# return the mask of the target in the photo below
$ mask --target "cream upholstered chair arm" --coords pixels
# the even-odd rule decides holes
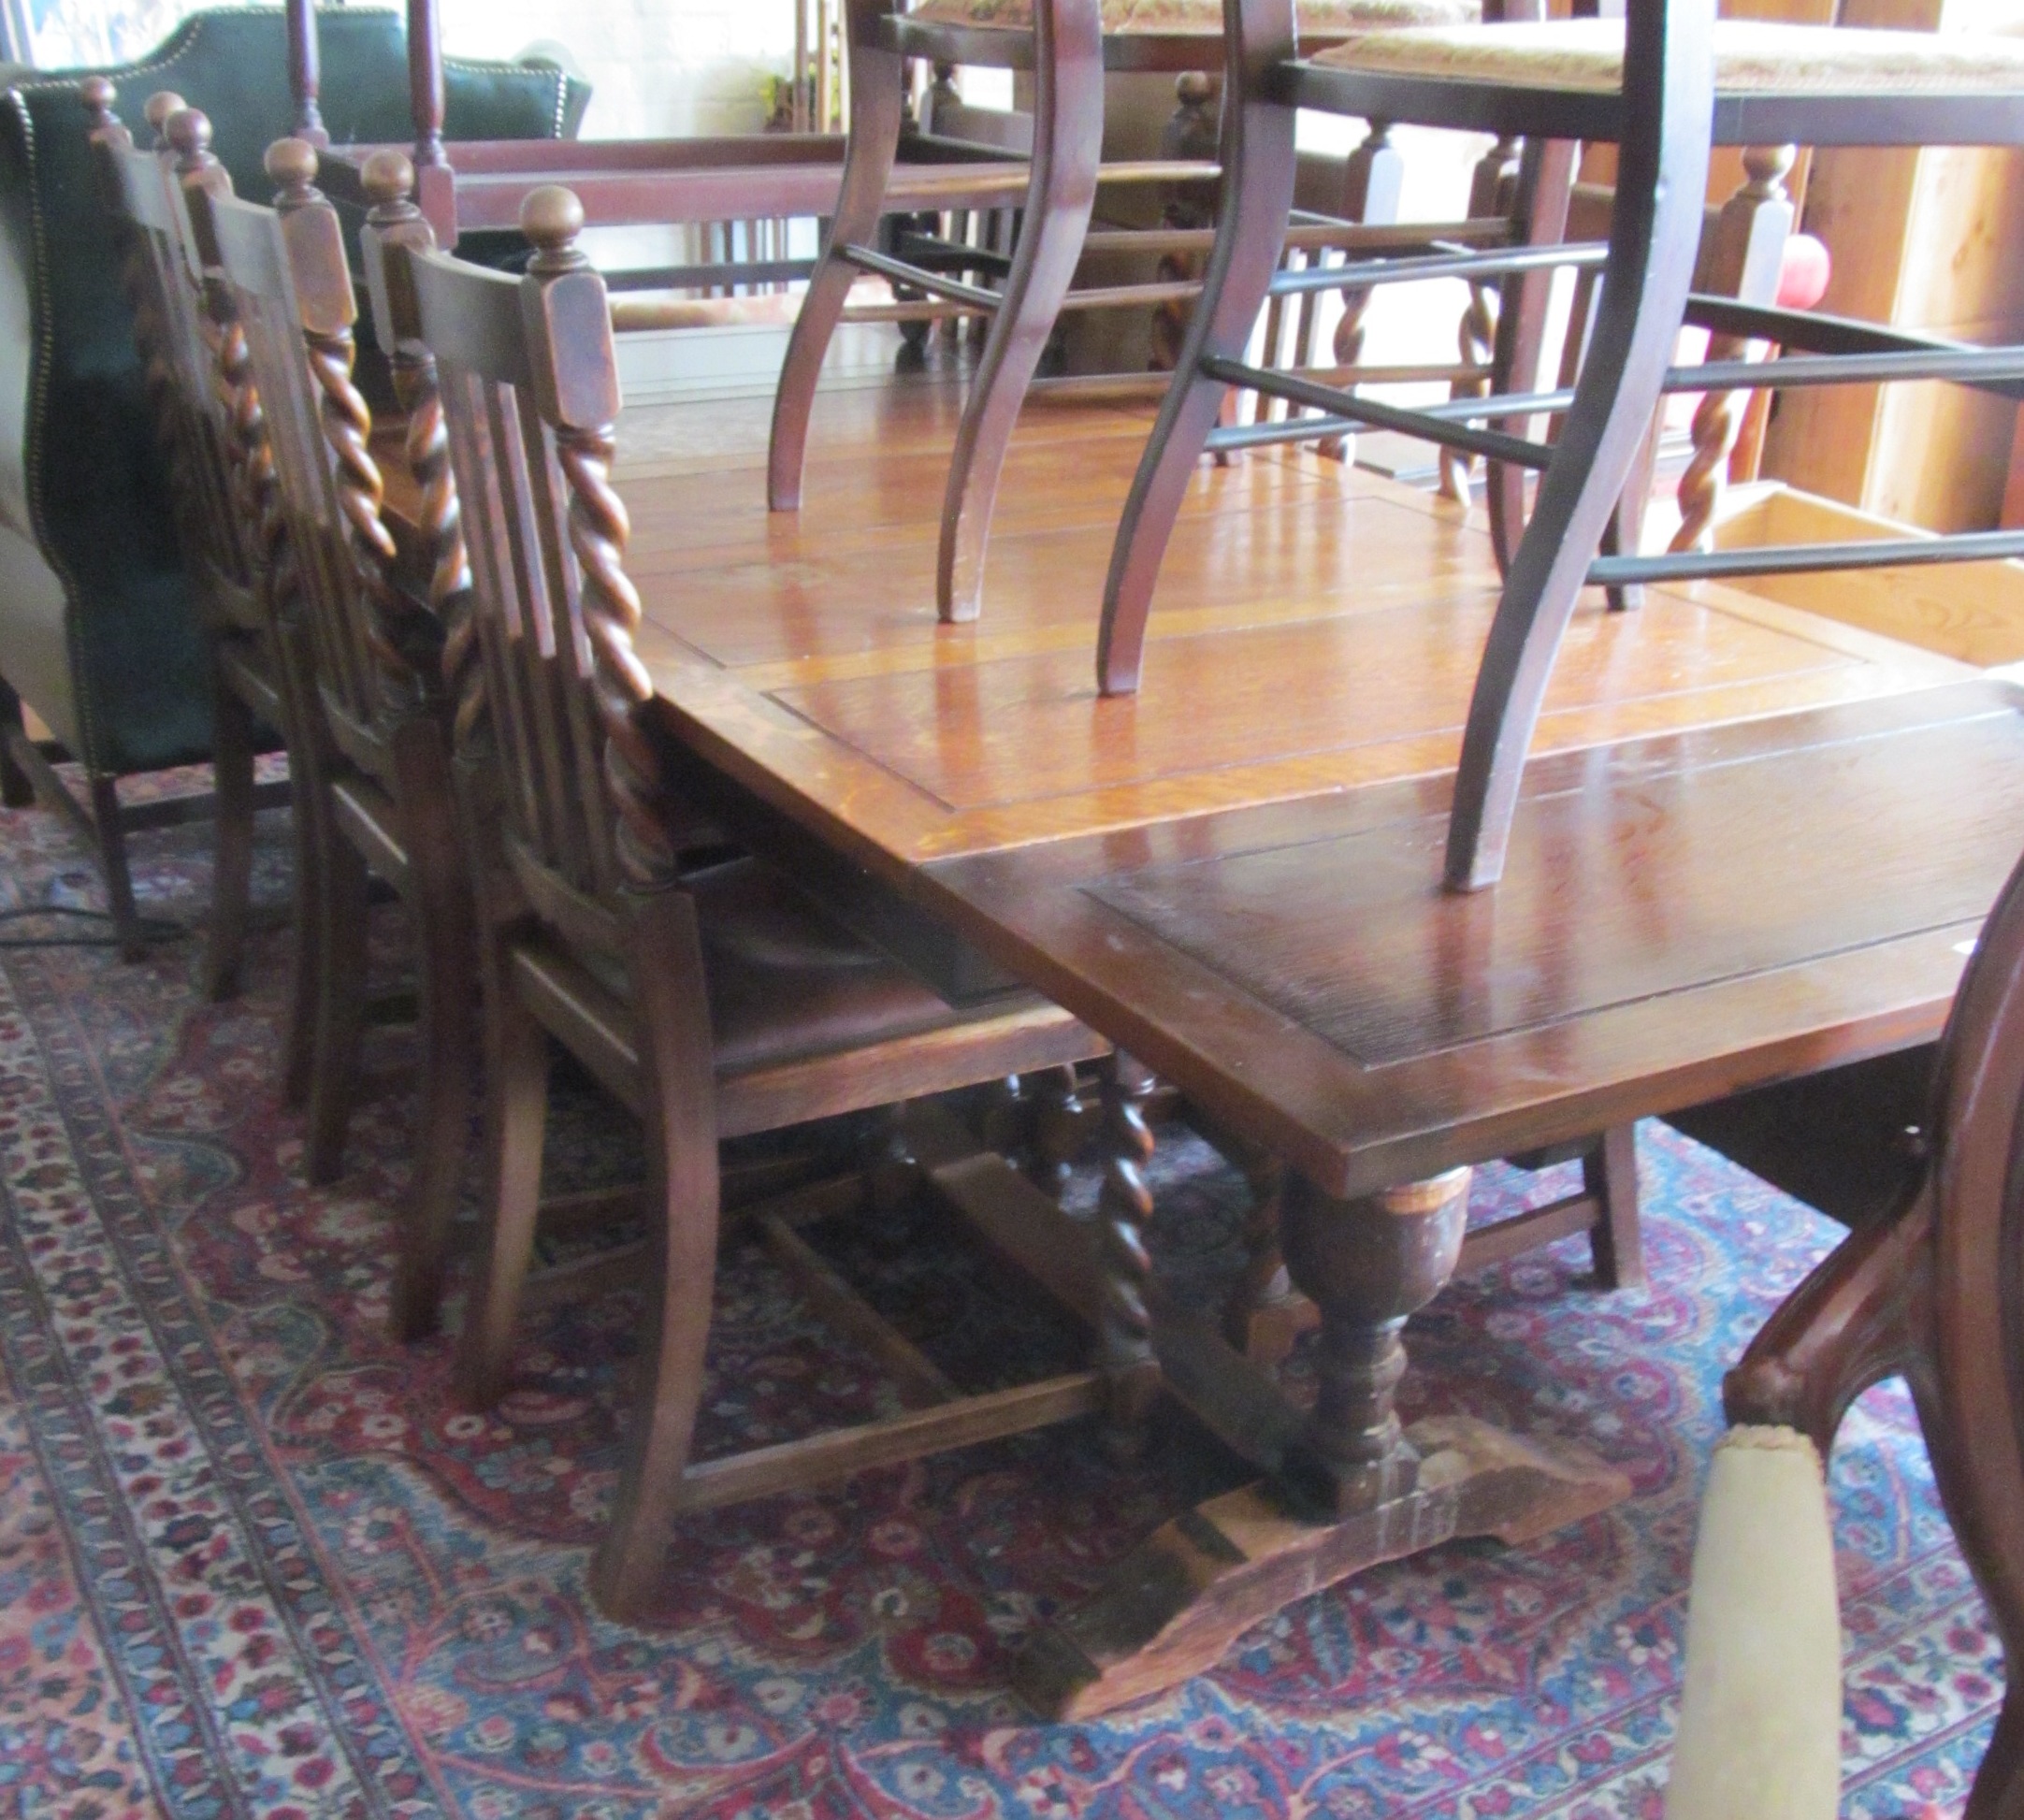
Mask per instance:
[[[1792,1429],[1743,1426],[1732,1429],[1716,1449],[1703,1502],[1693,1567],[1681,1712],[1665,1812],[1667,1820],[1835,1820],[1841,1786],[1841,1642],[1833,1553],[1821,1461],[1812,1441]]]

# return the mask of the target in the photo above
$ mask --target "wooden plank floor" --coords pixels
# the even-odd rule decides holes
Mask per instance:
[[[826,832],[868,858],[907,863],[1450,769],[1497,586],[1482,516],[1302,450],[1262,452],[1199,474],[1163,571],[1138,696],[1105,701],[1093,687],[1094,629],[1113,532],[1150,419],[1142,408],[1036,399],[1022,417],[1001,491],[980,623],[940,627],[932,609],[937,515],[960,397],[946,383],[898,381],[828,391],[817,400],[802,510],[768,513],[763,471],[770,397],[721,398],[641,410],[621,422],[618,479],[635,520],[631,567],[645,605],[641,651],[685,737],[784,808],[827,807]],[[1958,663],[1783,604],[1702,583],[1621,615],[1585,600],[1561,654],[1537,746],[1543,751],[1926,687],[1966,673]]]

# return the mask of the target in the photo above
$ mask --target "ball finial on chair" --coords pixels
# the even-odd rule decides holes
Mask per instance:
[[[539,273],[567,269],[588,263],[575,242],[585,224],[585,210],[576,194],[562,186],[550,184],[537,187],[525,197],[520,213],[521,230],[537,249],[528,269]]]
[[[143,117],[147,124],[162,141],[166,139],[166,123],[173,115],[185,109],[188,105],[181,94],[169,90],[160,90],[152,94],[143,106]]]
[[[161,130],[168,144],[179,155],[180,162],[186,166],[202,165],[210,158],[213,130],[207,115],[200,109],[184,107],[167,115]]]
[[[104,76],[93,76],[84,79],[79,85],[79,96],[87,115],[90,132],[120,124],[114,110],[117,94],[116,86]]]
[[[362,167],[361,182],[368,198],[377,211],[407,202],[412,196],[415,182],[415,171],[411,158],[398,148],[384,148],[370,154]]]
[[[317,150],[306,140],[290,137],[276,140],[267,149],[264,157],[264,167],[280,198],[297,199],[306,197],[312,189],[319,170]]]

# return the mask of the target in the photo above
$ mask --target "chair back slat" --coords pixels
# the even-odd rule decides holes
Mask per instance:
[[[631,643],[640,606],[623,564],[629,524],[608,475],[619,400],[605,286],[574,245],[582,212],[569,193],[549,187],[528,196],[522,222],[538,251],[520,281],[420,251],[406,257],[418,330],[436,364],[470,582],[474,654],[465,668],[485,705],[466,711],[460,687],[459,739],[487,741],[499,780],[502,814],[522,864],[534,863],[577,897],[607,898],[626,885],[672,877],[664,791],[655,744],[639,719],[652,688]]]
[[[206,214],[222,277],[245,330],[309,628],[319,688],[338,740],[354,760],[384,773],[384,740],[392,722],[421,708],[432,696],[434,628],[391,584],[394,543],[382,520],[383,482],[370,450],[371,414],[354,380],[355,302],[337,213],[314,187],[315,151],[301,140],[282,140],[268,152],[268,170],[279,185],[273,209],[226,197],[192,198],[193,214]]]
[[[506,794],[512,824],[533,852],[546,855],[557,845],[554,818],[543,786],[528,678],[517,657],[523,639],[519,568],[508,527],[513,520],[499,491],[501,467],[486,386],[454,362],[441,380],[453,472],[470,478],[457,498],[470,569],[469,654],[451,684],[457,691],[457,752],[467,761],[489,746],[500,760],[492,782]]]

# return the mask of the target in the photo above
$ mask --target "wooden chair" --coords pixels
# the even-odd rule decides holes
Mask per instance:
[[[1284,427],[1288,440],[1373,422],[1542,474],[1531,517],[1514,551],[1470,707],[1450,826],[1446,876],[1452,888],[1482,888],[1499,877],[1526,752],[1561,638],[1583,585],[1626,588],[1655,582],[2018,555],[2019,533],[1649,556],[1617,552],[1617,509],[1663,393],[1942,377],[2014,397],[2024,383],[2024,350],[1984,350],[1812,313],[1690,295],[1711,144],[2024,143],[2024,50],[2013,41],[1713,21],[1711,0],[1631,0],[1626,18],[1371,33],[1305,61],[1297,56],[1292,0],[1238,0],[1230,38],[1224,209],[1203,304],[1126,507],[1106,585],[1098,654],[1099,685],[1109,693],[1135,688],[1158,565],[1196,456],[1228,438],[1215,424],[1225,387],[1245,384],[1309,407],[1318,416]],[[1621,165],[1608,247],[1545,246],[1457,256],[1453,275],[1480,278],[1559,265],[1603,267],[1604,281],[1578,383],[1569,390],[1405,411],[1247,366],[1243,349],[1278,261],[1292,194],[1294,118],[1298,108],[1523,136],[1527,144],[1519,187],[1541,184],[1552,148],[1572,140],[1617,143]],[[1669,367],[1682,323],[1800,351],[1770,365],[1721,359],[1681,369]],[[1371,282],[1428,275],[1428,260],[1371,260],[1353,274]],[[1551,446],[1501,426],[1561,412]]]
[[[984,1397],[967,1397],[845,1291],[828,1299],[908,1376],[918,1407],[896,1418],[723,1460],[690,1460],[718,1245],[718,1140],[1099,1057],[1107,1046],[1056,1007],[1020,991],[955,1006],[837,925],[784,878],[745,859],[685,872],[678,848],[684,808],[647,712],[653,687],[632,647],[639,602],[623,567],[628,520],[609,479],[619,400],[605,286],[575,244],[583,211],[569,192],[550,187],[528,198],[522,224],[537,251],[524,281],[388,243],[383,288],[398,331],[411,297],[420,341],[434,358],[458,511],[437,514],[448,653],[484,953],[489,1088],[484,1250],[460,1351],[460,1382],[482,1401],[500,1386],[537,1213],[549,1040],[559,1042],[646,1124],[652,1264],[638,1398],[617,1503],[592,1571],[596,1597],[609,1613],[632,1617],[647,1606],[677,1514],[1061,1420],[1102,1404],[1106,1374],[1095,1369]],[[1133,1353],[1117,1374],[1140,1385],[1150,1360]]]
[[[937,571],[937,608],[946,622],[976,617],[992,503],[1014,422],[1060,311],[1107,298],[1069,289],[1086,238],[1100,175],[1105,70],[1193,70],[1222,29],[1220,8],[1193,0],[1156,6],[1120,0],[926,0],[908,10],[890,0],[856,0],[849,7],[849,123],[841,195],[792,336],[776,398],[768,475],[769,501],[775,511],[798,508],[809,416],[823,359],[855,277],[867,271],[990,314],[991,324],[958,432],[945,498]],[[945,241],[916,246],[914,262],[892,259],[870,244],[886,202],[902,128],[907,59],[1033,70],[1035,87],[1031,169],[1020,231],[1010,253]],[[1313,0],[1308,27],[1329,42],[1377,25],[1479,17],[1476,0]],[[976,274],[996,282],[996,290],[972,282]]]
[[[366,1010],[369,885],[377,876],[403,898],[415,927],[421,1100],[408,1206],[402,1216],[391,1323],[406,1338],[433,1325],[468,1134],[479,1045],[473,917],[457,837],[436,621],[388,579],[395,546],[381,519],[382,478],[369,448],[371,415],[352,381],[355,302],[337,214],[313,189],[314,151],[288,139],[270,149],[267,169],[279,191],[272,209],[189,184],[193,218],[244,332],[248,362],[223,374],[240,422],[258,424],[260,505],[268,547],[284,540],[288,561],[273,585],[314,697],[302,743],[322,888],[316,928],[316,1013],[305,1168],[312,1182],[339,1175]],[[167,132],[190,168],[202,170],[210,123],[191,109],[170,118]]]
[[[1724,1403],[1730,1423],[1788,1426],[1809,1436],[1825,1458],[1847,1408],[1870,1386],[1900,1373],[1910,1381],[1945,1508],[2011,1665],[2003,1709],[1966,1810],[1970,1820],[2009,1820],[2024,1810],[2024,1155],[2018,1141],[2024,1101],[2024,865],[2018,866],[1988,918],[1961,985],[1919,1111],[1919,1140],[1908,1179],[1888,1216],[1859,1225],[1780,1307],[1725,1381]],[[1858,1103],[1876,1104],[1873,1081],[1858,1085]],[[1834,1075],[1816,1083],[1831,1092]]]
[[[230,299],[205,281],[181,194],[184,181],[228,192],[230,181],[215,162],[181,170],[170,148],[140,152],[112,111],[116,92],[104,77],[80,84],[104,195],[127,240],[124,275],[150,396],[171,478],[171,504],[191,585],[209,645],[214,697],[214,897],[200,979],[207,997],[223,1000],[238,990],[250,920],[256,754],[280,732],[298,771],[297,705],[284,670],[270,610],[267,553],[256,542],[256,523],[247,513],[242,439],[225,412],[215,377],[222,365],[244,361]],[[316,852],[300,817],[296,825],[294,989],[283,1040],[285,1098],[295,1105],[306,1092],[312,1026],[309,932],[317,888]],[[183,104],[166,92],[152,96],[145,110],[153,132]]]

